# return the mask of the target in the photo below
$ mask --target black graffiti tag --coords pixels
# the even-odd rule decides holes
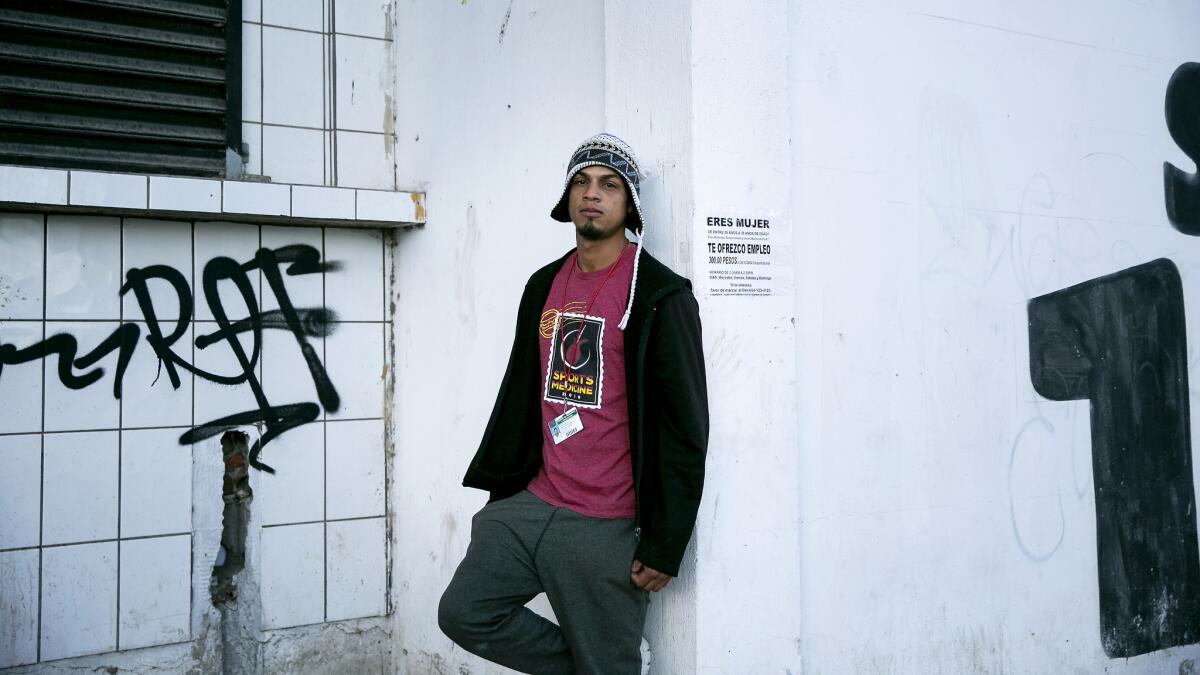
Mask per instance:
[[[250,466],[273,473],[275,469],[257,460],[263,447],[279,435],[316,419],[322,411],[337,412],[340,404],[339,396],[309,338],[329,336],[337,316],[326,308],[295,308],[283,278],[336,270],[336,264],[322,261],[318,250],[308,245],[290,245],[274,249],[260,248],[252,259],[242,264],[228,257],[213,258],[204,265],[201,282],[203,295],[218,328],[194,339],[196,349],[205,349],[222,342],[233,352],[241,371],[227,376],[201,369],[174,350],[188,330],[193,314],[192,290],[183,274],[166,264],[127,269],[120,296],[132,292],[146,323],[146,340],[174,389],[181,387],[180,369],[218,384],[248,386],[258,407],[194,426],[180,436],[180,444],[192,444],[244,425],[261,425],[262,432],[248,453]],[[0,378],[5,366],[22,364],[57,355],[57,378],[69,389],[83,389],[103,378],[103,367],[89,369],[114,350],[118,353],[112,395],[121,399],[123,377],[142,334],[137,323],[123,323],[95,348],[78,358],[78,342],[72,334],[58,333],[22,350],[0,341]],[[287,330],[295,339],[316,389],[318,401],[271,405],[255,372],[261,354],[264,330]],[[179,302],[179,317],[165,331],[151,298],[149,284],[156,281],[170,285]],[[217,288],[222,282],[232,283],[245,307],[245,318],[232,320]],[[260,271],[278,306],[277,310],[262,312],[249,275]],[[238,337],[246,332],[252,334],[249,351]]]

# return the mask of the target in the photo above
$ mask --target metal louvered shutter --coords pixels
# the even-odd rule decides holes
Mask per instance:
[[[227,150],[240,148],[241,0],[0,0],[0,164],[218,177],[226,174]]]

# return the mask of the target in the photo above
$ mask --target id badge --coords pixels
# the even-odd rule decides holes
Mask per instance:
[[[583,425],[576,408],[571,408],[559,416],[553,419],[548,425],[552,438],[556,445],[561,443],[583,429]]]

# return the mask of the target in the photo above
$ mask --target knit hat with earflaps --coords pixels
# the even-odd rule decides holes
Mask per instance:
[[[645,221],[640,202],[640,186],[642,175],[632,149],[618,137],[607,133],[599,133],[585,140],[574,152],[570,158],[561,197],[549,215],[559,222],[570,222],[567,200],[571,181],[577,172],[584,168],[592,166],[605,166],[614,170],[625,180],[634,208],[626,217],[625,227],[635,233],[637,244],[635,253],[633,274],[627,307],[618,328],[624,330],[628,322],[635,294]]]

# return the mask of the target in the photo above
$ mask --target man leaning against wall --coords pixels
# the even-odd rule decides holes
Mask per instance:
[[[550,216],[575,227],[576,248],[531,275],[518,308],[515,340],[497,399],[479,448],[467,470],[463,485],[490,491],[489,503],[474,516],[470,545],[439,605],[439,624],[443,632],[463,648],[486,659],[525,673],[640,673],[643,659],[642,634],[649,594],[663,590],[677,573],[692,531],[701,496],[708,435],[708,407],[698,307],[688,282],[641,249],[645,222],[640,200],[641,173],[631,148],[615,136],[600,133],[584,141],[571,156],[562,193]],[[539,616],[524,605],[544,591],[560,625]],[[627,239],[627,230],[637,234],[637,245]]]

